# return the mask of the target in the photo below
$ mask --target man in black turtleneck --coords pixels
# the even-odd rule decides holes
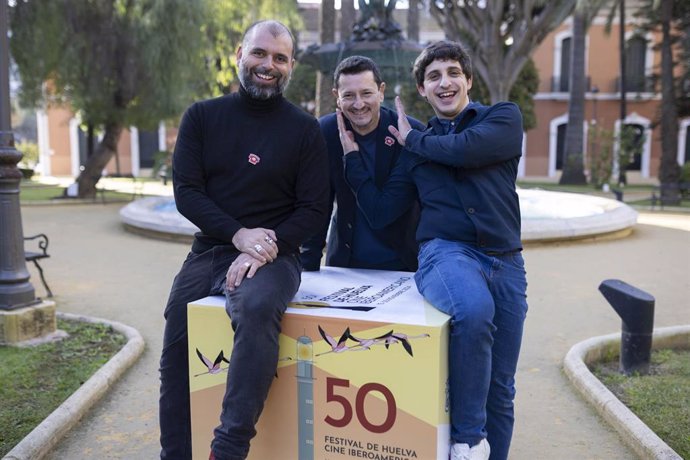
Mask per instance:
[[[226,294],[226,306],[235,335],[220,423],[214,432],[211,459],[246,459],[250,440],[256,433],[254,426],[260,414],[276,370],[281,317],[299,287],[301,266],[298,257],[300,245],[327,222],[329,184],[326,147],[316,120],[284,99],[282,94],[289,80],[294,62],[294,40],[287,27],[275,21],[260,21],[247,30],[237,54],[241,86],[239,91],[230,95],[196,103],[187,110],[181,123],[173,159],[173,184],[178,211],[201,229],[195,236],[192,249],[174,281],[165,312],[166,324],[160,368],[161,376],[160,414],[162,459],[191,459],[191,427],[189,405],[187,324],[187,303],[209,295]]]

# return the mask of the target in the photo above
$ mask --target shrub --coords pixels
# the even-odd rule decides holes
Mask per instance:
[[[18,165],[21,169],[26,169],[33,170],[38,162],[39,160],[39,152],[38,145],[34,142],[25,140],[20,142],[16,145],[16,149],[23,154],[23,156]]]

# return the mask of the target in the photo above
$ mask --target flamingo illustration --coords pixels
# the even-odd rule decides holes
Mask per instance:
[[[385,339],[385,347],[388,348],[392,344],[401,343],[404,348],[409,355],[413,357],[413,352],[409,340],[413,339],[422,338],[427,338],[431,336],[426,333],[418,335],[412,336],[402,333],[393,333]]]
[[[392,335],[394,331],[392,330],[387,333],[378,337],[372,338],[360,338],[353,336],[350,334],[349,338],[359,343],[349,349],[352,351],[369,350],[373,345],[380,344],[382,340],[386,339]],[[358,347],[360,348],[353,348]]]
[[[349,327],[345,330],[338,341],[337,341],[323,330],[319,324],[318,329],[324,340],[331,346],[331,350],[327,352],[321,353],[315,356],[320,356],[324,354],[331,353],[339,353],[344,351],[348,349],[346,343],[347,339],[351,337]]]
[[[341,353],[347,351],[357,351],[370,350],[373,345],[384,345],[386,349],[399,342],[410,356],[414,357],[412,348],[410,341],[414,339],[427,338],[431,335],[427,333],[412,336],[402,333],[397,333],[392,330],[380,336],[371,338],[362,338],[354,336],[350,333],[350,327],[346,328],[339,340],[336,340],[322,329],[319,324],[318,329],[321,335],[327,343],[331,346],[331,350],[315,355],[319,356],[330,353]],[[351,346],[346,345],[349,339],[357,343]]]
[[[220,368],[222,362],[225,362],[229,364],[229,361],[224,357],[222,349],[214,361],[212,362],[200,352],[198,348],[196,350],[197,355],[204,365],[207,367],[208,371],[200,374],[196,374],[195,377],[202,375],[209,374],[217,374],[223,371],[227,371],[227,368]]]

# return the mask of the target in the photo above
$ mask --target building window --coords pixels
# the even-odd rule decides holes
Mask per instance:
[[[561,42],[561,49],[560,78],[557,84],[557,91],[562,92],[569,92],[569,79],[571,71],[572,38],[568,37]]]
[[[554,45],[553,66],[550,90],[552,92],[569,92],[569,87],[570,72],[572,49],[572,40],[570,31],[562,31],[554,36]]]
[[[154,155],[159,149],[159,135],[157,130],[153,131],[140,130],[138,132],[139,154],[139,166],[142,168],[152,168],[154,165]]]
[[[682,164],[685,164],[690,163],[690,125],[685,126],[685,147],[683,155],[683,159]]]
[[[641,171],[642,163],[642,153],[644,149],[644,143],[645,139],[644,136],[645,130],[644,126],[637,124],[626,124],[626,126],[633,129],[634,133],[632,141],[632,149],[633,153],[629,163],[626,168],[629,171]]]
[[[557,128],[556,151],[556,170],[562,170],[563,168],[565,149],[565,139],[566,135],[567,123],[559,124]]]
[[[643,92],[651,90],[647,85],[646,66],[647,40],[643,36],[636,35],[627,41],[626,46],[626,59],[625,68],[626,74],[625,78],[626,82],[626,90],[633,92]]]

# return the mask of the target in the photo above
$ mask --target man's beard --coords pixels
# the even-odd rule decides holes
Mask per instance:
[[[279,71],[268,71],[262,67],[257,67],[254,69],[257,73],[270,75],[276,77],[275,83],[267,85],[262,85],[255,82],[252,77],[252,71],[246,67],[240,59],[239,68],[239,78],[242,85],[249,95],[256,99],[265,100],[284,93],[290,81],[291,73],[285,77]]]

